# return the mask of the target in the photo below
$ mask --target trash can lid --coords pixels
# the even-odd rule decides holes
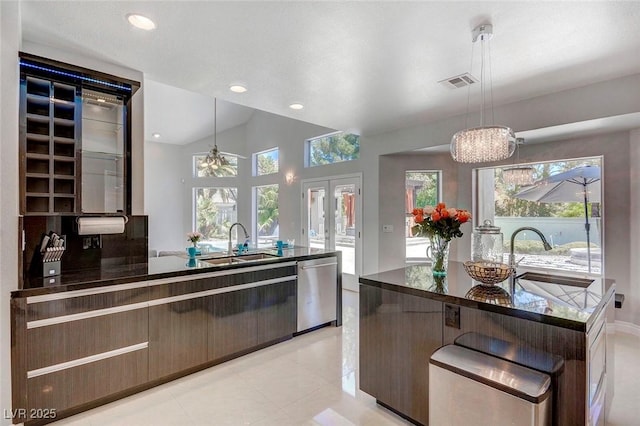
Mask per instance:
[[[545,400],[551,393],[551,381],[549,375],[486,354],[454,345],[448,345],[439,349],[431,356],[430,363],[434,365],[497,389],[533,403],[539,403]]]

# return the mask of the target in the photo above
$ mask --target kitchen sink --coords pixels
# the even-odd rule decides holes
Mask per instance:
[[[272,259],[279,256],[275,255],[264,253],[255,253],[251,254],[235,256],[215,257],[207,259],[199,259],[205,262],[209,263],[213,265],[227,265],[243,263]]]
[[[205,262],[214,265],[228,265],[240,263],[244,263],[241,261],[237,260],[237,258],[231,257],[222,257],[220,258],[203,259],[201,260]]]
[[[279,257],[280,256],[264,253],[257,253],[253,254],[242,255],[232,258],[235,260],[239,262],[245,262],[271,259]]]
[[[584,288],[589,287],[594,281],[593,279],[564,276],[537,273],[533,272],[525,272],[515,277],[517,281],[523,281],[521,280],[555,284],[560,285]]]

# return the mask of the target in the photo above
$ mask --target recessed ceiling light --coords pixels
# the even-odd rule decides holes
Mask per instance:
[[[300,110],[304,108],[304,105],[300,103],[293,103],[289,105],[289,108],[296,110]]]
[[[233,92],[238,93],[243,93],[247,91],[248,90],[246,86],[241,84],[234,84],[230,86],[230,90]]]
[[[154,133],[153,132],[152,137],[157,139],[160,138],[161,135],[158,133]]]
[[[156,24],[149,18],[139,14],[131,13],[126,15],[128,22],[135,27],[141,29],[149,31],[156,28]]]

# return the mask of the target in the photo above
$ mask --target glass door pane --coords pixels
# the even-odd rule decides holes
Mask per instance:
[[[356,271],[355,266],[356,208],[356,184],[347,184],[345,185],[336,185],[334,191],[334,200],[335,216],[333,234],[334,232],[335,249],[342,252],[342,273],[355,275]]]
[[[124,211],[124,130],[125,107],[123,99],[120,97],[83,88],[82,100],[82,213],[112,213]]]
[[[309,247],[325,249],[329,248],[328,233],[326,218],[327,203],[328,183],[324,182],[314,183],[313,182],[304,184],[305,210],[306,216],[304,234],[307,246]]]

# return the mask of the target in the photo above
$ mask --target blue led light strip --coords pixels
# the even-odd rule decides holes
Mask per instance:
[[[48,72],[68,77],[77,78],[86,81],[103,85],[111,87],[122,90],[132,91],[131,87],[104,81],[84,76],[83,75],[66,72],[53,69],[25,62],[21,60],[20,65],[26,67]]]

